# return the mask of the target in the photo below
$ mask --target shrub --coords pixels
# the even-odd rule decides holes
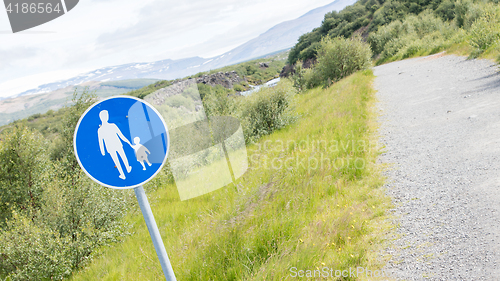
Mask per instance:
[[[454,10],[455,16],[455,22],[456,26],[460,28],[463,27],[466,21],[466,16],[472,4],[472,0],[457,0],[455,4]]]
[[[295,66],[295,73],[290,77],[293,83],[293,87],[295,87],[298,92],[300,92],[322,85],[322,79],[318,71],[315,70],[313,65],[311,68],[304,68],[302,62],[303,61],[298,61]]]
[[[402,31],[403,27],[402,23],[398,20],[386,25],[380,27],[377,32],[373,32],[368,36],[367,41],[369,43],[373,53],[378,54],[382,53],[386,44],[394,38],[397,38]]]
[[[233,92],[219,85],[216,87],[207,86],[209,90],[205,90],[206,93],[203,96],[202,100],[204,107],[205,112],[208,118],[212,116],[222,116],[231,115],[235,110],[236,105],[233,97],[230,97],[229,94]]]
[[[291,109],[293,98],[296,92],[291,81],[283,80],[277,86],[270,88],[264,88],[254,93],[247,97],[240,99],[238,105],[238,111],[234,114],[241,120],[246,142],[249,143],[254,141],[263,136],[271,133],[275,130],[282,128],[295,120],[294,116]]]
[[[311,89],[322,85],[322,78],[319,72],[317,71],[313,68],[308,68],[303,70],[303,75],[305,83],[304,85],[305,89]]]
[[[298,92],[300,92],[306,89],[306,81],[304,76],[305,72],[305,68],[303,68],[303,63],[299,60],[295,65],[294,69],[295,73],[291,75],[291,79],[293,83],[293,87],[295,87],[296,88]]]
[[[455,22],[456,26],[461,28],[468,29],[472,26],[474,22],[484,15],[488,11],[496,9],[493,5],[489,4],[484,4],[474,3],[470,0],[458,0],[455,5],[455,15],[456,13]]]
[[[323,85],[328,85],[333,82],[337,81],[359,70],[365,69],[370,66],[372,53],[368,44],[362,41],[360,37],[356,37],[349,39],[341,37],[334,38],[326,37],[322,39],[319,49],[318,47],[318,57],[315,69],[321,78]]]
[[[202,100],[206,114],[209,119],[213,116],[233,116],[240,120],[244,133],[246,142],[249,143],[254,141],[261,137],[285,126],[294,120],[290,107],[292,102],[292,98],[296,92],[291,81],[284,79],[277,86],[269,88],[264,87],[248,96],[244,97],[230,95],[233,91],[221,87],[202,86],[203,96]]]
[[[75,93],[74,105],[68,108],[62,121],[63,125],[59,137],[53,144],[53,149],[49,156],[49,144],[40,133],[30,130],[21,123],[4,132],[0,148],[0,278],[8,277],[13,280],[60,280],[90,260],[98,247],[116,241],[127,233],[127,226],[122,219],[129,204],[130,193],[119,192],[100,186],[89,179],[80,168],[73,152],[73,135],[76,124],[81,114],[94,102],[94,98],[85,92],[78,98]]]
[[[435,31],[439,31],[443,29],[444,25],[443,21],[430,12],[425,11],[417,16],[412,15],[405,18],[403,22],[403,29],[405,34],[416,34],[417,37],[420,38]]]
[[[380,53],[379,61],[376,63],[397,59],[402,59],[426,53],[434,53],[448,46],[447,40],[452,39],[458,31],[448,23],[444,22],[429,11],[425,11],[417,16],[413,15],[407,16],[403,22],[396,21],[384,26],[380,27],[378,31],[372,34],[367,38],[374,53]]]
[[[30,215],[26,212],[40,209],[41,204],[41,195],[44,189],[45,183],[41,181],[41,175],[48,165],[48,158],[46,154],[48,144],[41,135],[40,133],[29,130],[23,123],[15,126],[7,131],[2,137],[0,144],[0,229],[6,220],[10,218],[12,211],[25,212],[25,215]]]
[[[59,234],[43,226],[38,226],[34,224],[32,220],[14,212],[13,218],[8,221],[7,230],[0,234],[0,276],[4,275],[9,280],[61,280],[71,274],[71,264],[67,258],[69,251],[65,246],[68,242],[61,238]]]
[[[397,55],[400,51],[401,50],[407,46],[412,42],[414,42],[419,39],[416,36],[412,35],[405,35],[407,36],[396,37],[398,38],[393,38],[385,44],[383,52],[381,54],[380,58],[381,60],[385,60]]]
[[[233,87],[234,90],[238,92],[240,92],[245,91],[245,87],[243,85],[239,84],[234,84]]]
[[[499,20],[497,14],[490,12],[488,12],[474,22],[469,30],[469,44],[476,49],[478,53],[482,52],[492,45],[497,42],[500,37]]]
[[[258,72],[258,68],[254,65],[252,64],[250,64],[245,67],[246,73],[246,75],[252,75]]]
[[[455,13],[454,9],[455,7],[455,3],[449,0],[444,0],[446,1],[441,2],[435,11],[435,12],[441,19],[446,21],[451,20],[455,18]]]

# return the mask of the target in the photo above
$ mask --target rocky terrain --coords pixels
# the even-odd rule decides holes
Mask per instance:
[[[211,86],[221,85],[226,88],[230,89],[233,88],[233,84],[239,83],[244,81],[246,80],[240,77],[239,77],[235,70],[230,72],[220,72],[208,75],[204,75],[196,79],[196,82],[199,83],[207,84]]]

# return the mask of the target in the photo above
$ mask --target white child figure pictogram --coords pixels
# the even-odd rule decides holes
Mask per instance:
[[[153,165],[149,162],[148,158],[148,154],[151,154],[149,150],[144,146],[140,144],[140,139],[139,137],[135,137],[134,140],[134,145],[131,145],[135,152],[136,157],[138,162],[143,166],[143,170],[147,170],[146,169],[144,162],[147,162],[148,166],[149,166]]]

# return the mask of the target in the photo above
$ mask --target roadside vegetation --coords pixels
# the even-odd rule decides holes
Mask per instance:
[[[158,223],[179,280],[198,280],[281,279],[289,275],[291,267],[310,269],[325,266],[342,270],[359,266],[374,269],[381,267],[374,255],[388,227],[383,218],[389,203],[379,188],[383,182],[375,161],[379,149],[374,145],[373,75],[369,69],[371,52],[368,45],[359,38],[349,39],[323,39],[317,66],[311,70],[318,83],[298,89],[296,79],[284,79],[276,87],[264,89],[247,97],[234,95],[234,90],[204,85],[199,87],[207,116],[229,115],[240,118],[249,152],[250,170],[237,182],[204,196],[181,202],[168,167],[146,186]],[[80,115],[96,99],[92,95],[75,93],[74,104],[56,112],[50,112],[11,124],[2,131],[0,144],[1,184],[0,277],[12,280],[60,280],[70,276],[76,280],[101,279],[153,280],[162,276],[150,239],[131,192],[101,188],[86,178],[76,162],[71,145],[74,127]],[[140,96],[171,83],[159,81],[131,94]],[[58,130],[47,130],[42,119]],[[255,62],[243,63],[244,69]]]
[[[371,86],[374,78],[371,70],[365,70],[340,81],[325,89],[316,88],[294,96],[295,106],[294,112],[300,117],[296,122],[259,139],[248,147],[250,166],[249,171],[236,183],[200,197],[180,202],[174,185],[161,178],[147,186],[153,191],[148,195],[153,202],[153,211],[178,280],[281,280],[290,276],[292,267],[306,270],[327,267],[343,270],[359,266],[376,270],[382,265],[375,258],[384,234],[389,227],[384,217],[390,203],[380,188],[383,182],[379,168],[375,162],[378,150],[375,145],[374,92]],[[126,218],[133,234],[122,243],[102,249],[99,258],[73,276],[72,280],[86,280],[94,278],[105,280],[158,280],[163,276],[140,212],[137,209]],[[258,104],[261,97],[256,97],[250,104]],[[294,90],[289,83],[280,86]]]
[[[374,92],[372,85],[374,77],[369,67],[371,54],[369,45],[357,38],[351,39],[338,38],[322,40],[319,62],[313,69],[303,71],[313,73],[319,83],[297,89],[298,72],[290,81],[285,79],[278,86],[257,92],[248,97],[232,97],[220,88],[204,94],[203,101],[208,116],[231,115],[241,119],[248,145],[249,171],[235,183],[208,194],[186,201],[180,201],[174,183],[164,176],[148,185],[156,218],[178,280],[283,280],[293,274],[293,269],[314,270],[327,267],[337,270],[362,267],[375,271],[380,269],[382,264],[377,254],[384,241],[384,235],[391,227],[385,217],[390,202],[381,189],[383,181],[376,159],[379,152],[375,132]],[[137,210],[126,217],[133,234],[122,243],[103,249],[98,258],[87,267],[72,276],[72,280],[86,280],[96,276],[100,279],[149,280],[161,279],[163,275],[141,216]]]
[[[234,116],[242,122],[251,168],[235,183],[208,194],[181,203],[168,166],[145,187],[178,280],[282,280],[291,276],[291,268],[315,270],[325,267],[341,270],[359,267],[376,271],[384,265],[377,254],[391,226],[385,218],[390,202],[381,189],[383,179],[376,161],[379,149],[376,145],[376,116],[373,110],[374,99],[372,65],[443,51],[499,59],[500,11],[497,3],[467,0],[420,2],[362,0],[338,13],[328,13],[320,27],[301,37],[288,56],[288,62],[296,66],[290,79],[283,79],[276,87],[264,89],[247,97],[237,96],[238,92],[276,77],[285,63],[284,57],[265,58],[195,75],[190,78],[221,71],[235,71],[246,80],[230,89],[202,84],[198,88],[208,117],[223,115]],[[32,116],[2,127],[0,149],[0,278],[11,280],[60,280],[68,277],[74,280],[151,280],[162,279],[162,273],[141,214],[130,191],[109,190],[92,183],[79,168],[74,157],[71,144],[74,127],[80,115],[95,99],[91,94],[76,94],[72,104],[60,110]],[[141,98],[176,81],[158,81],[127,94]],[[306,61],[313,61],[312,67],[305,68]]]
[[[64,119],[60,120],[62,128],[55,142],[49,142],[40,132],[30,129],[22,122],[13,125],[2,132],[0,146],[0,277],[9,280],[59,280],[70,275],[73,271],[86,265],[91,260],[97,248],[118,241],[127,234],[128,227],[123,219],[130,206],[130,192],[117,193],[101,187],[90,180],[81,170],[73,153],[72,141],[74,128],[81,114],[93,101],[92,97],[85,94],[76,100],[72,107],[65,110]]]
[[[0,280],[62,280],[88,265],[104,246],[120,241],[132,233],[133,222],[128,219],[133,213],[128,210],[137,208],[132,191],[116,191],[96,185],[81,170],[74,156],[72,141],[75,126],[80,116],[98,97],[86,90],[75,91],[73,100],[68,106],[56,111],[51,110],[43,114],[36,114],[3,127],[0,136]],[[203,103],[209,117],[217,115],[229,115],[237,117],[242,121],[248,143],[256,141],[261,137],[292,123],[295,119],[290,107],[296,90],[287,82],[271,89],[266,89],[248,98],[235,95],[235,90],[200,84],[200,91],[203,95]],[[173,182],[168,166],[148,187],[148,191],[163,190],[167,185],[172,186]],[[170,85],[175,81],[158,81],[139,90],[131,91],[130,95],[143,97],[158,89]],[[269,67],[261,69],[263,77],[273,79],[279,72],[276,68],[273,74],[266,74]],[[252,65],[257,62],[247,62],[244,66]],[[129,83],[125,84],[120,86],[127,87]]]
[[[318,55],[316,64],[309,68],[303,68],[301,60],[297,63],[294,75],[292,77],[295,87],[300,91],[314,88],[319,86],[326,87],[357,71],[366,69],[371,66],[371,57],[372,53],[368,44],[364,43],[359,36],[347,39],[340,37],[332,38],[327,36],[322,39],[317,48]]]

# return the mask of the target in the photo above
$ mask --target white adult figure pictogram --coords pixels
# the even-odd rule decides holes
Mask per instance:
[[[125,175],[121,166],[118,156],[119,155],[125,165],[127,171],[129,174],[132,168],[129,164],[125,153],[123,149],[122,140],[129,145],[132,146],[130,142],[125,137],[120,130],[115,124],[108,123],[109,117],[108,111],[102,110],[99,114],[100,119],[102,122],[102,124],[98,130],[98,135],[100,151],[104,157],[105,153],[104,146],[107,152],[109,153],[115,164],[115,166],[118,170],[120,174],[119,177],[122,179],[126,179]]]

